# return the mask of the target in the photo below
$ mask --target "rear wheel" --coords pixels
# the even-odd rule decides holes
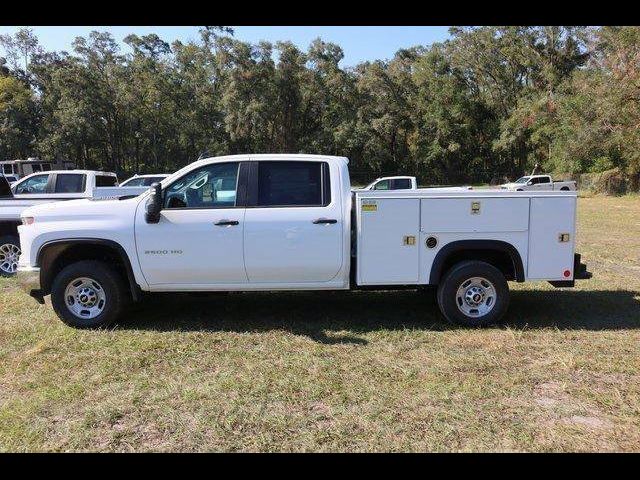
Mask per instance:
[[[128,300],[121,275],[107,264],[97,261],[86,260],[71,264],[64,268],[54,279],[51,294],[52,305],[59,318],[65,323],[76,328],[100,328],[109,326],[117,320]]]
[[[464,326],[484,326],[493,324],[499,321],[507,310],[509,299],[509,290],[507,282],[502,272],[492,265],[481,261],[464,261],[455,265],[447,272],[439,285],[437,295],[438,305],[445,318],[453,323]]]
[[[564,186],[559,189],[562,191],[568,191],[570,190],[569,187]]]
[[[0,276],[11,276],[15,274],[17,269],[19,257],[21,253],[19,239],[16,235],[6,235],[0,237]]]

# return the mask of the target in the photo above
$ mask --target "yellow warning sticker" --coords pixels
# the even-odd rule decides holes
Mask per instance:
[[[364,200],[363,199],[362,206],[362,211],[365,212],[376,212],[377,210],[377,203],[374,201],[368,200],[370,201]]]

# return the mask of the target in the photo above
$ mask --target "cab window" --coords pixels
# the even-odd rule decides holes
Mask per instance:
[[[411,189],[411,180],[409,179],[396,179],[394,183],[394,189]]]
[[[97,175],[96,178],[96,187],[112,187],[117,185],[117,177],[109,175]]]
[[[15,193],[18,194],[40,194],[45,192],[49,177],[46,173],[42,175],[36,175],[25,180],[20,183],[16,186]]]
[[[80,193],[84,191],[85,181],[85,174],[57,174],[55,184],[54,193]]]
[[[390,184],[389,180],[381,180],[374,185],[374,190],[389,190],[390,188]]]
[[[328,164],[324,162],[288,161],[259,161],[258,165],[257,206],[264,207],[311,206],[327,206],[330,202],[330,185]]]
[[[207,165],[188,173],[174,182],[165,190],[164,201],[164,208],[170,209],[187,208],[228,208],[236,206],[236,198],[239,162],[232,162],[228,163],[219,163]]]

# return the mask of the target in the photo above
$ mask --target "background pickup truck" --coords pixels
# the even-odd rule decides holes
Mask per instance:
[[[562,191],[576,191],[576,181],[568,181],[554,182],[550,175],[531,175],[529,176],[524,176],[513,182],[501,185],[499,188],[514,191],[540,190],[553,191],[557,190]]]
[[[6,179],[2,180],[5,185],[3,191],[4,195],[0,196],[0,275],[6,276],[14,274],[16,269],[20,252],[17,226],[19,225],[22,211],[30,206],[58,201],[85,198],[101,199],[108,198],[116,198],[129,195],[138,195],[148,189],[148,187],[117,187],[118,181],[114,173],[85,170],[61,170],[36,173],[27,176],[12,185],[10,189],[6,189]]]
[[[416,177],[408,176],[395,176],[391,177],[382,177],[377,179],[368,185],[362,188],[362,190],[393,190],[410,189],[414,190],[418,188]]]
[[[517,193],[498,190],[423,189],[388,191],[351,191],[347,159],[342,157],[279,154],[275,155],[239,155],[204,159],[187,166],[136,198],[98,202],[82,200],[36,206],[23,211],[23,223],[19,228],[22,251],[18,271],[18,283],[42,304],[44,296],[50,294],[53,308],[64,323],[81,328],[103,327],[117,320],[128,302],[140,298],[143,292],[389,289],[436,286],[439,309],[449,321],[472,327],[496,322],[505,314],[509,301],[508,281],[548,280],[555,286],[573,286],[575,279],[590,277],[574,250],[576,195],[556,192]]]
[[[381,190],[385,191],[392,190],[417,190],[418,186],[416,177],[408,176],[394,176],[392,177],[382,177],[377,179],[365,187],[361,188],[353,188],[352,191],[363,190]],[[470,186],[460,186],[458,187],[429,187],[432,188],[442,190],[471,190],[474,188]]]

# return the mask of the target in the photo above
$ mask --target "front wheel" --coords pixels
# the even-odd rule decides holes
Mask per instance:
[[[103,262],[86,260],[70,264],[57,274],[53,282],[51,293],[51,300],[53,308],[60,319],[66,324],[76,328],[100,328],[107,327],[116,321],[120,315],[128,299],[123,283],[123,278],[118,272]]]
[[[14,235],[6,235],[0,237],[0,276],[11,276],[15,274],[17,269],[19,257],[21,252],[19,238]]]
[[[437,297],[439,308],[447,320],[458,325],[473,327],[490,325],[499,321],[506,312],[509,302],[509,291],[508,284],[502,272],[492,265],[481,261],[464,261],[453,266],[445,275],[438,287]]]

